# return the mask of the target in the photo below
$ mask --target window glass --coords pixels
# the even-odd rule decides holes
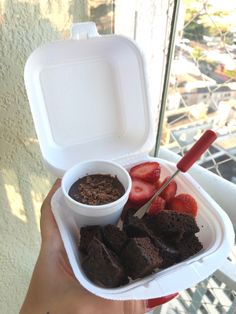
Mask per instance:
[[[188,150],[199,137],[205,129],[211,128],[218,133],[218,139],[199,162],[203,166],[231,181],[236,183],[236,18],[236,7],[234,1],[216,1],[182,0],[180,7],[174,57],[171,69],[170,83],[168,93],[168,104],[172,102],[175,95],[175,106],[166,105],[166,116],[163,127],[169,136],[163,135],[161,144],[180,154]],[[183,113],[183,107],[186,109]]]

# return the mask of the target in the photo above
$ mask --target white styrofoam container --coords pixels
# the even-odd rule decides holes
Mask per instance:
[[[226,214],[219,206],[199,185],[191,176],[186,173],[179,173],[175,179],[177,183],[177,194],[188,191],[197,201],[199,209],[196,220],[200,230],[198,234],[199,239],[203,245],[203,250],[194,256],[180,263],[139,280],[136,280],[122,287],[110,289],[106,289],[98,287],[88,280],[81,267],[80,260],[80,254],[78,250],[78,229],[75,223],[75,217],[68,216],[60,188],[55,194],[52,201],[53,211],[61,233],[70,263],[76,277],[85,288],[97,295],[109,299],[123,300],[136,299],[146,299],[164,296],[186,289],[193,286],[206,278],[210,275],[223,264],[231,249],[234,243],[234,234],[231,222]],[[161,163],[161,176],[162,179],[171,174],[176,170],[175,165],[161,159],[147,157],[139,161],[153,160]],[[130,167],[134,165],[130,163]]]
[[[89,159],[105,159],[115,161],[128,168],[142,161],[150,159],[148,155],[154,144],[153,123],[150,114],[146,83],[145,68],[142,55],[136,45],[125,37],[113,35],[98,36],[94,23],[84,23],[75,25],[72,29],[72,39],[50,43],[35,50],[28,59],[25,68],[25,83],[37,134],[44,161],[55,175],[63,175],[65,171],[79,162]],[[199,207],[197,222],[200,228],[199,237],[204,246],[203,250],[193,257],[167,269],[115,289],[104,289],[96,286],[86,278],[81,268],[77,243],[78,231],[73,214],[68,214],[60,188],[52,198],[52,207],[65,247],[72,268],[76,277],[85,288],[104,298],[121,300],[132,299],[145,299],[164,296],[193,286],[207,277],[223,264],[234,244],[234,234],[232,225],[227,215],[205,191],[187,174],[180,173],[176,179],[178,186],[178,193],[185,192],[191,193],[197,200]],[[163,160],[155,159],[162,164],[162,176],[172,173],[175,169],[174,165]]]

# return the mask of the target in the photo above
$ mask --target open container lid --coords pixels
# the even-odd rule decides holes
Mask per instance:
[[[94,22],[75,24],[71,31],[72,39],[58,41],[44,45],[33,52],[27,61],[25,68],[25,83],[33,117],[37,135],[44,160],[54,174],[60,176],[69,168],[77,163],[91,158],[100,159],[118,160],[138,154],[150,152],[154,144],[154,135],[149,108],[145,71],[142,54],[132,41],[122,36],[112,35],[98,36]]]

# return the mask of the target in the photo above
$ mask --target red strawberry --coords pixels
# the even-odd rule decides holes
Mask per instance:
[[[165,209],[166,202],[162,197],[158,196],[152,201],[152,202],[148,210],[148,214],[152,216],[156,215],[158,212]]]
[[[131,193],[130,191],[129,197],[129,201],[135,204],[141,205],[148,201],[154,194],[156,190],[155,191],[155,186],[147,182],[143,181],[139,179],[133,179],[132,182]]]
[[[155,162],[145,162],[135,166],[130,169],[130,174],[131,178],[139,179],[152,183],[154,183],[159,179],[161,170],[160,165],[159,163]]]
[[[155,183],[156,190],[160,190],[158,189],[160,188],[162,183],[161,179],[158,179]]]
[[[177,184],[175,180],[172,180],[167,186],[160,194],[160,196],[168,202],[169,201],[175,196],[177,189]],[[170,178],[168,177],[166,177],[161,184],[161,186]]]
[[[198,208],[196,200],[189,194],[188,194],[182,193],[184,194],[180,194],[171,199],[169,203],[168,204],[168,209],[177,211],[178,212],[186,213],[191,215],[194,217],[196,217]]]

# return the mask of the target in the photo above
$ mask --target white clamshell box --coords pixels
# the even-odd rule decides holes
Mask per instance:
[[[71,39],[52,42],[38,48],[28,58],[25,68],[25,85],[43,158],[52,173],[61,177],[67,169],[80,162],[91,159],[102,159],[115,161],[127,168],[146,160],[155,160],[161,163],[162,171],[162,177],[173,173],[176,169],[174,164],[161,159],[149,157],[149,153],[153,147],[155,139],[152,119],[150,112],[144,63],[142,55],[134,42],[122,36],[114,35],[99,36],[93,22],[74,24],[71,33]],[[80,256],[78,250],[78,231],[73,214],[67,209],[63,199],[61,189],[56,192],[52,201],[52,209],[60,231],[70,263],[76,277],[84,287],[95,294],[104,298],[116,300],[139,299],[146,299],[164,296],[192,287],[210,275],[223,264],[234,244],[234,233],[231,221],[223,210],[219,206],[199,185],[190,175],[181,173],[176,178],[178,188],[177,193],[188,192],[196,198],[199,208],[197,219],[197,223],[200,229],[198,236],[203,245],[203,250],[194,256],[180,263],[139,280],[134,281],[124,286],[112,289],[101,288],[93,284],[84,274],[80,264]]]

